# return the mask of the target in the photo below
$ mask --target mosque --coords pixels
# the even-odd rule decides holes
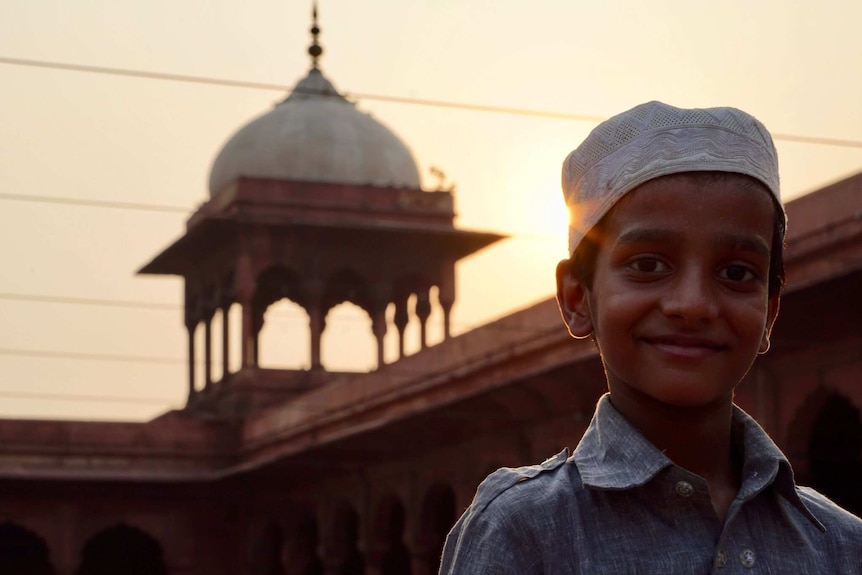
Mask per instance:
[[[0,573],[75,575],[130,573],[141,575],[428,575],[435,574],[445,534],[469,502],[481,478],[498,467],[539,461],[577,443],[606,385],[594,345],[568,338],[554,301],[549,299],[453,338],[448,323],[456,292],[454,266],[459,259],[502,240],[501,235],[455,228],[452,190],[422,190],[416,163],[407,145],[393,132],[343,96],[319,69],[318,27],[314,23],[310,69],[284,101],[237,131],[214,159],[207,199],[188,219],[185,233],[141,268],[140,273],[183,276],[185,283],[184,321],[188,332],[188,400],[186,406],[145,423],[0,420]],[[770,353],[760,359],[738,390],[737,402],[763,425],[792,461],[800,483],[813,485],[857,513],[862,513],[862,239],[862,173],[790,202],[786,259],[788,282]],[[329,310],[347,300],[370,316],[378,367],[367,373],[332,372],[321,362],[321,340]],[[267,308],[286,297],[308,312],[309,369],[269,369],[259,366],[259,338]],[[382,338],[392,328],[399,334],[398,360],[385,363]],[[421,350],[404,354],[405,331],[418,323]],[[429,346],[427,332],[429,317],[441,318],[443,342]],[[238,351],[241,360],[238,369],[215,369]]]

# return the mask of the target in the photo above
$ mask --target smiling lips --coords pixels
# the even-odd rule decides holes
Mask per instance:
[[[679,358],[698,359],[705,358],[713,355],[725,350],[727,346],[712,339],[698,336],[694,336],[682,334],[648,337],[641,338],[643,341],[662,352]]]

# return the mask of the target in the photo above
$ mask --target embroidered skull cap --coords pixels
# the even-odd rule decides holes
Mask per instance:
[[[678,108],[656,101],[636,106],[599,124],[576,149],[567,156],[562,166],[562,188],[570,215],[569,238],[569,255],[573,254],[585,235],[625,194],[651,179],[681,172],[714,171],[744,174],[762,182],[771,193],[779,209],[785,214],[781,203],[777,154],[771,135],[762,123],[746,112],[730,107],[695,109]]]

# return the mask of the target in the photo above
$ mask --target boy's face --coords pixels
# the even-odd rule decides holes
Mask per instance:
[[[767,350],[769,333],[778,310],[778,295],[768,295],[768,280],[775,208],[767,192],[756,187],[746,177],[706,178],[693,174],[679,174],[651,180],[628,194],[613,209],[605,220],[591,288],[571,276],[558,278],[560,304],[571,332],[578,337],[594,334],[605,366],[611,396],[631,404],[657,403],[679,407],[695,407],[732,401],[732,390],[748,371],[758,353]]]

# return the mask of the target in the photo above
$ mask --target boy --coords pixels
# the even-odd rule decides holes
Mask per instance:
[[[601,123],[563,164],[563,190],[571,215],[569,257],[557,267],[557,296],[564,321],[574,338],[594,337],[603,363],[609,391],[599,402],[592,422],[571,458],[566,451],[538,466],[499,470],[482,482],[472,503],[447,537],[440,574],[450,575],[509,574],[696,574],[701,573],[862,574],[862,521],[810,489],[796,487],[788,461],[760,427],[732,403],[734,389],[760,353],[766,352],[783,282],[782,252],[785,216],[780,200],[777,156],[770,134],[758,120],[737,109],[686,110],[651,101]]]

